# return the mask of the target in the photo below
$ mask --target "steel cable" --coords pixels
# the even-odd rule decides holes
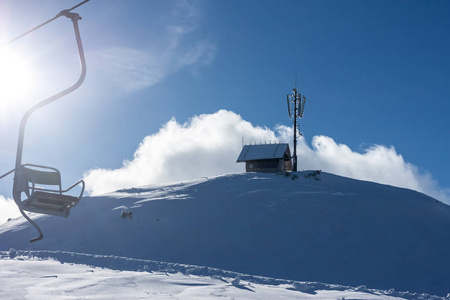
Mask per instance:
[[[74,9],[84,4],[91,0],[85,0],[80,3],[69,9],[65,10],[64,10],[59,13],[54,17],[26,32],[15,38],[4,44],[0,46],[0,48],[5,46],[27,35],[45,25],[53,21],[61,16],[63,16],[65,12],[69,12]]]

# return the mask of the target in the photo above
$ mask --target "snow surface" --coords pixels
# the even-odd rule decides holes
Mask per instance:
[[[384,291],[368,289],[364,286],[353,288],[344,286],[307,282],[297,282],[259,277],[224,271],[217,269],[185,265],[161,263],[134,259],[62,252],[27,252],[12,256],[4,251],[0,256],[0,299],[153,299],[312,299],[393,299],[443,299],[435,296],[397,292],[394,290]],[[142,267],[137,271],[119,271],[79,263],[87,260],[92,264],[112,263],[120,265],[124,263]],[[59,261],[46,257],[57,257]],[[76,264],[66,261],[76,261]]]
[[[14,258],[14,251],[4,253],[2,259],[0,293],[11,291],[15,283],[2,284],[16,277],[31,279],[20,282],[32,289],[42,287],[42,298],[52,296],[59,299],[67,291],[74,290],[74,297],[83,297],[85,291],[91,289],[105,298],[109,284],[108,278],[120,284],[137,286],[146,281],[152,282],[163,299],[170,299],[170,294],[182,299],[209,299],[215,294],[238,299],[294,299],[335,299],[340,298],[373,299],[393,297],[404,299],[431,299],[430,293],[444,297],[450,290],[450,207],[426,195],[409,190],[346,178],[321,172],[319,179],[308,175],[309,171],[289,176],[257,173],[233,174],[185,182],[128,189],[96,197],[86,197],[73,209],[69,218],[32,215],[46,235],[42,241],[30,244],[29,239],[36,236],[35,230],[21,217],[0,225],[0,250],[8,251],[12,248],[26,251]],[[137,299],[150,291],[143,286],[130,294]],[[80,288],[64,281],[67,275],[79,284]],[[121,218],[122,211],[132,211],[132,218]],[[169,273],[167,280],[159,279],[157,272]],[[86,277],[86,270],[94,270],[91,275],[91,283]],[[57,281],[62,285],[46,285],[49,280]],[[56,277],[42,277],[53,274],[63,274]],[[62,266],[49,258],[66,263]],[[127,292],[117,291],[116,296]],[[204,286],[197,282],[208,282]]]

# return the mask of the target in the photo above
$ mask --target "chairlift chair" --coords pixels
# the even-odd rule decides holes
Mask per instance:
[[[1,176],[0,179],[14,172],[13,197],[21,213],[36,229],[39,233],[39,237],[30,240],[30,242],[35,242],[43,238],[43,233],[39,227],[24,211],[57,216],[68,217],[70,213],[71,208],[75,206],[83,196],[85,185],[83,180],[78,181],[66,189],[62,189],[61,178],[60,172],[56,168],[33,164],[22,164],[22,157],[25,126],[28,119],[31,114],[38,109],[70,93],[78,88],[82,83],[86,75],[86,64],[78,26],[78,21],[82,18],[76,13],[69,13],[71,9],[61,11],[53,20],[61,16],[65,16],[72,20],[76,39],[81,68],[81,73],[77,82],[70,87],[49,98],[38,103],[29,109],[23,117],[20,126],[15,169],[12,170]],[[67,193],[77,186],[81,187],[81,191],[77,196]],[[22,200],[22,194],[26,194],[26,199]]]
[[[20,197],[23,192],[28,198],[20,201],[23,210],[43,214],[53,215],[57,216],[68,217],[70,213],[70,209],[76,205],[82,197],[84,190],[85,184],[83,180],[78,181],[68,188],[63,190],[62,188],[60,172],[56,168],[31,164],[24,164],[15,172],[16,176],[14,179],[14,197]],[[75,196],[66,193],[70,191],[76,186],[80,186],[81,190],[80,194]],[[42,187],[37,185],[51,186],[55,188]]]

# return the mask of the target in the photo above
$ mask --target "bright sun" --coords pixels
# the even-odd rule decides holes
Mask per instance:
[[[30,95],[33,85],[33,73],[26,59],[20,57],[19,55],[5,49],[0,49],[0,111],[25,101],[25,99]]]

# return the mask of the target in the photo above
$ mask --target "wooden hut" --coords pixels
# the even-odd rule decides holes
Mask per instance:
[[[292,171],[291,152],[290,154],[289,144],[285,143],[280,143],[276,144],[244,145],[242,150],[236,162],[246,162],[246,172],[288,172]]]

